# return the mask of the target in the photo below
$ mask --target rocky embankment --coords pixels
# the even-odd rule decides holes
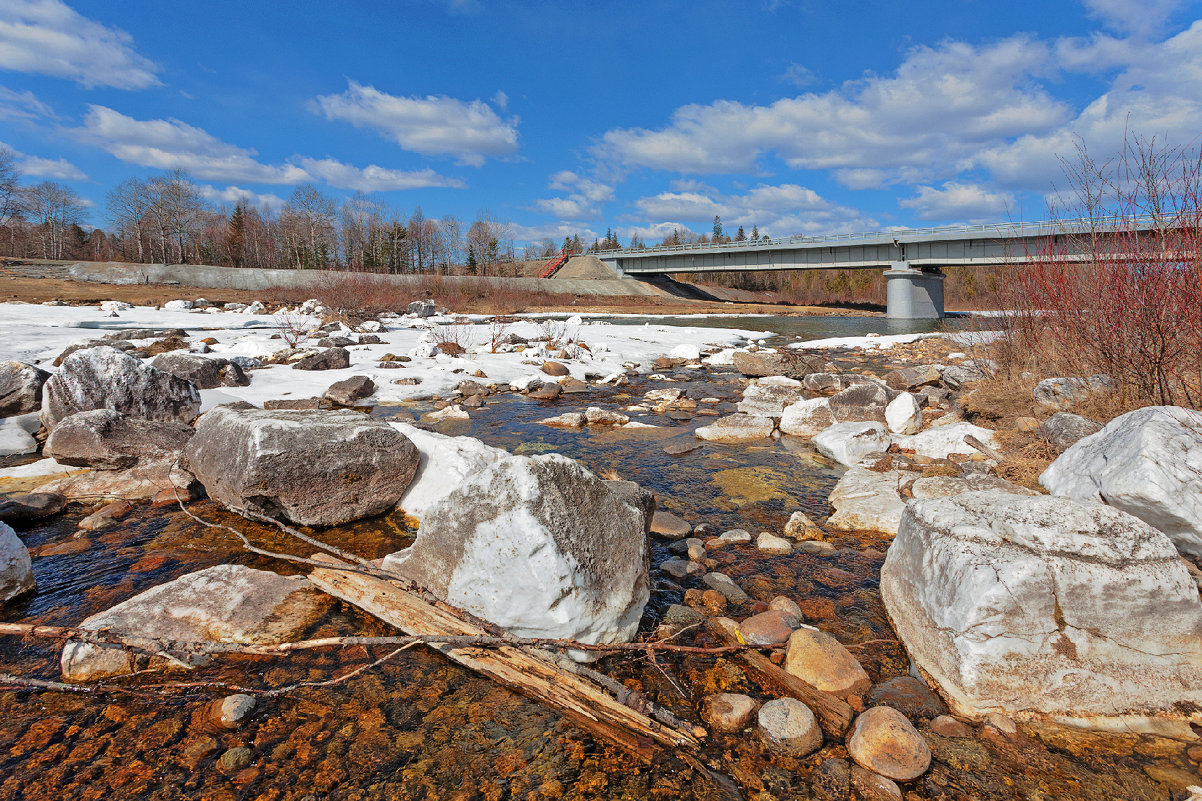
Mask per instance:
[[[0,476],[52,479],[0,506],[0,603],[38,591],[20,530],[73,504],[93,504],[82,530],[119,526],[131,503],[184,504],[204,496],[236,513],[322,528],[399,510],[420,521],[414,544],[379,563],[450,604],[518,635],[611,644],[636,639],[655,581],[650,552],[665,545],[673,555],[657,568],[680,592],[657,619],[657,638],[750,643],[768,655],[767,662],[849,713],[844,725],[832,725],[828,710],[781,691],[710,692],[698,698],[694,713],[712,736],[753,736],[781,760],[809,759],[815,798],[901,799],[916,791],[946,742],[975,739],[1021,742],[1020,724],[1039,722],[1194,740],[1202,702],[1202,613],[1196,559],[1202,552],[1202,414],[1181,408],[1142,408],[1101,425],[1070,410],[1109,385],[1103,377],[1049,379],[1036,386],[1031,400],[1048,412],[1046,421],[1018,420],[1059,454],[1040,478],[1041,492],[1005,479],[1006,437],[967,419],[965,397],[996,365],[962,354],[874,371],[873,354],[722,344],[672,344],[610,359],[604,345],[545,326],[542,338],[497,328],[487,346],[454,340],[461,332],[420,325],[436,311],[418,302],[404,316],[312,327],[301,341],[257,355],[220,353],[230,343],[178,329],[127,330],[67,348],[48,370],[18,362],[0,363],[0,430],[10,454],[42,452],[43,460],[0,470]],[[654,426],[638,419],[712,417],[694,432],[697,443],[794,443],[843,470],[824,520],[795,512],[779,531],[720,530],[656,508],[653,494],[631,482],[602,478],[560,454],[521,456],[430,428],[485,411],[498,395],[519,393],[548,405],[641,377],[663,382],[618,411],[597,406],[544,418],[541,424],[574,431]],[[79,622],[81,629],[142,637],[270,644],[297,638],[327,612],[331,602],[303,577],[221,564],[164,582]],[[759,558],[836,554],[841,531],[876,539],[885,550],[879,593],[911,665],[910,675],[874,682],[850,644],[810,624],[803,596],[757,601],[711,557],[741,551]],[[152,667],[187,667],[104,643],[73,641],[61,653],[62,676],[87,682]],[[420,421],[370,417],[363,409],[388,398],[379,376],[409,370],[445,389]],[[732,414],[720,415],[718,398],[696,397],[671,385],[673,372],[712,369],[743,375],[743,394]],[[390,326],[420,331],[405,356],[386,351]],[[213,714],[233,727],[252,706],[233,695]],[[492,379],[463,355],[469,348],[495,356]],[[322,393],[298,397],[322,372],[337,377]],[[668,453],[684,459],[694,448],[673,442]]]

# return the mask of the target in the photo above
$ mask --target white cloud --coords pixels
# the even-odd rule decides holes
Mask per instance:
[[[1099,20],[1111,28],[1140,37],[1148,37],[1161,31],[1172,15],[1186,4],[1180,0],[1140,0],[1136,2],[1129,0],[1083,0],[1090,16]]]
[[[777,154],[789,167],[803,169],[917,169],[937,175],[953,172],[956,161],[1009,137],[1051,130],[1069,118],[1072,110],[1033,82],[1033,77],[1054,68],[1050,47],[1026,36],[1016,36],[980,48],[956,41],[912,50],[893,76],[870,76],[822,94],[808,93],[764,106],[751,106],[728,100],[677,108],[669,125],[659,130],[615,129],[604,134],[597,148],[600,156],[631,166],[693,173],[756,172],[758,161],[767,153]]]
[[[56,115],[48,105],[41,101],[30,91],[22,91],[12,90],[5,87],[0,87],[0,119],[18,119],[27,121],[42,118],[54,119]]]
[[[14,158],[14,167],[21,176],[59,180],[86,180],[87,176],[83,171],[63,158],[52,159],[28,155],[0,142],[0,149],[6,149],[11,152]]]
[[[42,74],[69,79],[89,88],[103,86],[124,89],[137,89],[158,85],[157,65],[135,52],[131,35],[122,30],[105,26],[79,14],[59,0],[6,0],[0,7],[0,68],[22,72]]]
[[[465,184],[460,180],[443,176],[428,168],[418,171],[405,171],[385,168],[375,165],[359,168],[329,158],[323,159],[300,158],[298,162],[308,174],[336,188],[352,189],[367,193],[381,191],[392,191],[434,187],[464,188]]]
[[[699,224],[705,231],[714,216],[720,216],[727,232],[732,233],[741,225],[748,231],[757,224],[761,229],[771,226],[776,235],[821,232],[838,232],[876,227],[876,222],[856,210],[830,202],[812,190],[795,184],[759,185],[742,194],[709,193],[698,191],[666,192],[636,200],[634,204],[642,216],[654,224],[656,230],[680,224],[664,220],[681,220]]]
[[[566,222],[554,222],[532,226],[527,226],[516,224],[509,224],[515,240],[519,243],[527,243],[538,242],[544,239],[550,238],[558,244],[562,243],[563,238],[579,234],[582,240],[589,242],[599,238],[599,234],[591,228],[583,227]]]
[[[918,219],[966,222],[999,221],[1005,217],[1006,212],[1014,210],[1014,197],[1007,193],[991,191],[979,185],[947,181],[938,188],[931,186],[918,186],[917,196],[899,201],[900,206],[913,209]]]
[[[564,170],[551,175],[548,188],[567,193],[565,197],[559,197],[535,200],[535,207],[544,212],[566,220],[594,219],[600,216],[600,204],[614,199],[614,186],[570,171]]]
[[[517,118],[502,119],[489,105],[478,99],[468,102],[446,96],[404,97],[391,95],[353,81],[348,81],[348,90],[342,94],[319,96],[310,101],[309,108],[331,120],[346,121],[357,127],[369,128],[407,150],[421,154],[455,157],[461,164],[480,166],[487,157],[504,157],[517,152]]]
[[[817,76],[808,68],[800,64],[795,63],[791,63],[785,71],[780,77],[781,80],[798,88],[802,88],[811,85],[817,81]]]
[[[507,108],[509,100],[508,95],[503,91],[498,90],[492,99],[493,104],[499,109],[504,110]]]
[[[272,193],[259,193],[232,185],[219,189],[207,184],[200,184],[199,189],[202,196],[213,202],[228,205],[234,205],[243,201],[252,206],[259,207],[266,206],[272,209],[278,209],[284,205],[284,199]]]
[[[83,127],[75,131],[80,140],[98,146],[124,162],[159,169],[182,169],[201,180],[278,184],[294,184],[311,181],[320,181],[337,188],[353,189],[365,192],[388,191],[428,187],[464,187],[463,181],[441,175],[430,169],[409,172],[372,165],[360,168],[329,158],[319,159],[297,156],[282,164],[268,164],[258,161],[256,151],[224,142],[204,130],[175,119],[137,120],[106,107],[90,106]]]

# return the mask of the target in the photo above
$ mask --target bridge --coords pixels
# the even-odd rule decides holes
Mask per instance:
[[[768,239],[602,251],[596,255],[618,275],[631,278],[666,274],[778,270],[855,269],[884,268],[887,288],[887,317],[906,319],[940,318],[944,316],[943,267],[1016,264],[1028,260],[1028,254],[1055,254],[1059,260],[1078,261],[1090,258],[1084,243],[1090,234],[1130,231],[1152,232],[1159,229],[1151,218],[1108,218],[1100,220],[1046,221],[1023,223],[963,226]]]

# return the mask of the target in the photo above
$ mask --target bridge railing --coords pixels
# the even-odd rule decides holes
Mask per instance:
[[[861,241],[890,239],[909,241],[936,238],[940,235],[955,234],[992,234],[1005,239],[1088,233],[1092,231],[1103,232],[1116,229],[1131,230],[1155,230],[1164,226],[1164,220],[1153,216],[1129,217],[1112,216],[1087,219],[948,226],[914,229],[900,229],[872,232],[852,232],[813,236],[797,235],[781,238],[735,241],[720,243],[713,242],[658,246],[632,249],[624,248],[597,251],[597,253],[612,256],[639,256],[702,250],[753,250],[771,246],[806,245],[828,243],[846,244]]]

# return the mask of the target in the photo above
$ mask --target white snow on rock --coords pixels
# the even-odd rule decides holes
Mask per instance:
[[[463,481],[509,455],[506,451],[486,445],[478,439],[464,436],[450,436],[428,431],[404,422],[389,423],[416,446],[420,456],[419,466],[414,478],[397,506],[414,518],[423,519],[427,510],[457,488]]]
[[[5,418],[0,418],[0,457],[34,453],[37,449],[37,443],[33,435],[40,426],[40,415],[36,413]]]
[[[669,357],[693,361],[701,358],[700,348],[695,343],[685,343],[673,347],[669,353]]]
[[[31,560],[27,549],[11,527],[0,521],[0,604],[36,588],[36,583],[32,570]]]
[[[383,567],[409,577],[446,602],[493,622],[518,636],[568,638],[591,643],[628,641],[633,637],[649,594],[649,549],[647,532],[654,507],[653,495],[628,481],[603,481],[572,460],[558,454],[531,457],[507,456],[476,470],[447,495],[426,508],[414,546],[384,558]],[[573,654],[589,661],[597,655]]]
[[[1196,586],[1168,537],[1135,517],[1109,507],[1047,496],[1027,497],[994,491],[965,493],[951,498],[911,501],[881,571],[881,595],[894,627],[914,663],[937,687],[956,715],[976,719],[995,711],[1020,719],[1042,714],[1066,724],[1112,730],[1143,731],[1193,738],[1187,720],[1202,719],[1202,697],[1202,606]]]
[[[979,452],[965,442],[965,436],[971,435],[990,447],[998,447],[992,430],[961,421],[941,426],[936,426],[912,435],[894,435],[892,439],[900,448],[914,451],[916,455],[939,459],[952,454],[972,455]]]
[[[890,439],[883,425],[875,422],[836,423],[813,437],[813,444],[822,454],[846,466],[858,465],[869,454],[883,452],[889,447]]]
[[[914,396],[908,392],[900,392],[896,398],[888,403],[885,410],[885,421],[891,433],[904,435],[917,433],[922,425],[922,414],[920,406]]]
[[[900,475],[898,471],[877,472],[853,466],[846,471],[830,494],[829,501],[835,511],[826,523],[827,527],[843,530],[872,531],[888,535],[896,535],[906,505],[899,495]]]
[[[711,425],[695,428],[694,437],[707,441],[734,442],[770,438],[776,423],[770,418],[739,413],[716,419]]]
[[[1165,533],[1183,553],[1202,557],[1202,413],[1178,407],[1145,407],[1115,418],[1100,431],[1076,442],[1054,461],[1040,477],[1040,483],[1054,495],[1106,504],[1130,513]]]
[[[789,383],[760,380],[746,387],[741,400],[737,406],[738,411],[745,414],[779,420],[782,416],[785,408],[806,398],[807,392],[801,388],[800,382],[785,378]]]
[[[834,416],[829,404],[829,398],[821,397],[797,401],[789,405],[783,410],[779,425],[782,433],[795,436],[812,437],[818,434],[835,423]]]

